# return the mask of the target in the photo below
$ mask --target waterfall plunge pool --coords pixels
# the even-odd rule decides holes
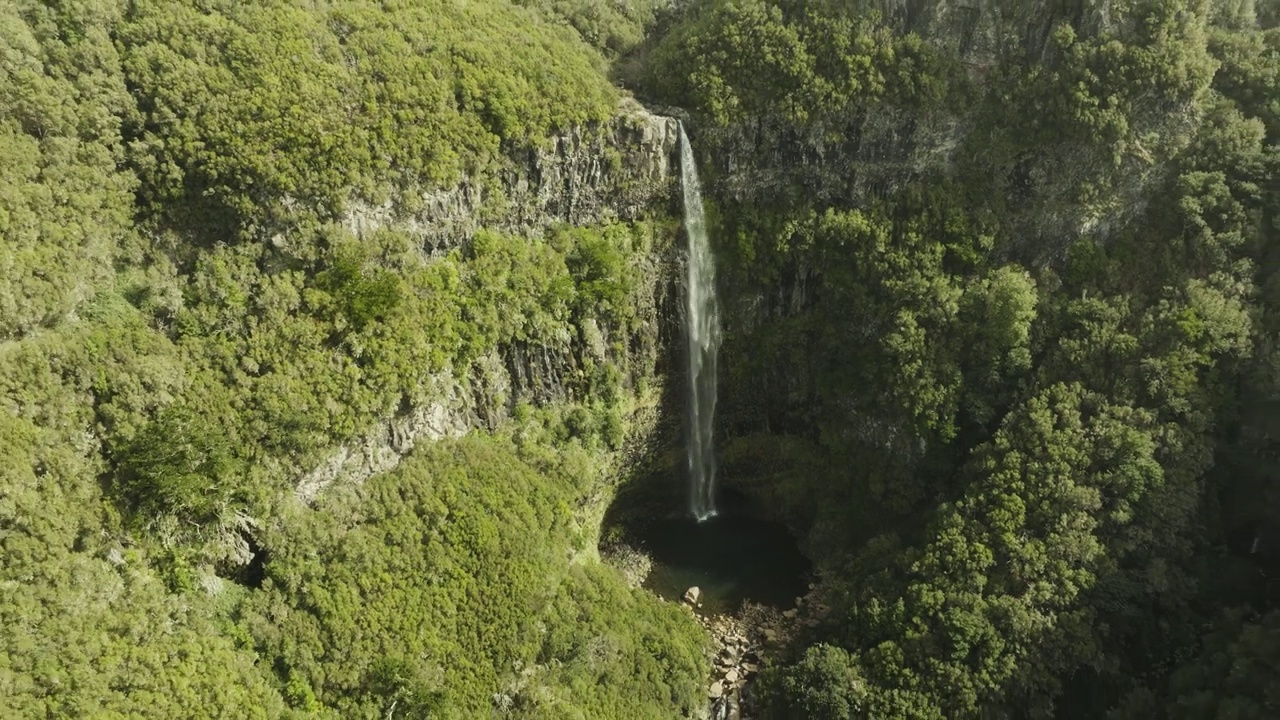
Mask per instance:
[[[667,600],[680,601],[687,589],[696,585],[702,592],[701,615],[735,614],[745,599],[782,609],[792,607],[795,598],[806,593],[812,570],[811,562],[799,551],[794,538],[784,525],[759,518],[741,498],[724,497],[717,516],[698,522],[687,511],[650,519],[633,528],[631,534],[638,547],[649,556],[654,564],[643,586]]]

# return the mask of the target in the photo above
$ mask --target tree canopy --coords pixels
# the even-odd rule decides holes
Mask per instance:
[[[471,230],[427,248],[415,223],[450,191],[485,206],[525,180],[520,165],[570,130],[602,133],[629,90],[681,117],[701,165],[725,311],[718,436],[724,480],[790,525],[819,569],[831,612],[771,658],[754,689],[768,718],[1268,718],[1280,716],[1280,344],[1280,6],[1273,0],[1147,0],[1014,3],[584,0],[391,1],[0,0],[0,549],[0,706],[16,717],[349,717],[694,718],[706,711],[707,635],[686,611],[629,585],[597,555],[603,508],[646,462],[669,476],[664,383],[678,386],[677,220],[665,206],[582,227],[497,221],[481,212]],[[630,182],[616,157],[580,158],[583,176]],[[372,230],[354,217],[372,207],[393,217]],[[651,127],[618,129],[656,143]],[[562,192],[550,172],[540,193]]]

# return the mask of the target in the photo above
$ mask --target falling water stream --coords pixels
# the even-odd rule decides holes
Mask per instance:
[[[689,360],[688,379],[690,389],[688,461],[690,474],[690,511],[699,522],[717,515],[715,495],[716,466],[713,445],[713,425],[717,394],[717,354],[721,334],[715,284],[715,266],[707,232],[701,193],[694,156],[684,129],[680,124],[681,172],[686,233],[688,238],[688,253],[686,295],[686,322]]]

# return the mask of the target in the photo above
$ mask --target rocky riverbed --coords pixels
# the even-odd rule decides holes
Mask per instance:
[[[685,593],[684,602],[707,630],[713,641],[708,690],[711,720],[749,720],[758,717],[758,707],[753,686],[759,672],[773,660],[780,657],[787,644],[804,630],[818,625],[830,610],[822,598],[822,586],[811,582],[807,594],[795,598],[795,606],[785,610],[750,601],[744,602],[737,612],[730,614],[704,615],[698,611],[701,592],[696,586]]]

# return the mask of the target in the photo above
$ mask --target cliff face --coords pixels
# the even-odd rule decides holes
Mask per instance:
[[[354,205],[343,222],[358,237],[389,227],[419,239],[425,261],[464,244],[480,229],[536,238],[555,225],[586,226],[670,217],[678,206],[678,136],[676,119],[651,113],[629,99],[621,104],[617,115],[607,123],[568,130],[538,149],[512,153],[500,172],[491,177],[467,179],[450,188],[425,192],[420,210],[406,214],[388,206]],[[496,347],[472,367],[424,377],[432,401],[401,407],[359,439],[340,447],[297,480],[296,495],[309,502],[334,481],[359,482],[395,467],[417,442],[460,436],[472,430],[500,425],[518,401],[538,404],[573,400],[570,379],[589,363],[608,363],[623,370],[632,386],[657,372],[665,348],[670,346],[678,313],[675,304],[676,255],[672,232],[658,232],[649,247],[630,251],[627,259],[639,280],[629,299],[637,317],[629,329],[605,327],[589,319],[574,333],[542,342]]]
[[[983,154],[983,133],[987,132],[976,115],[938,110],[918,112],[882,104],[845,117],[797,129],[776,118],[763,117],[748,124],[708,132],[699,139],[718,149],[707,158],[717,170],[713,193],[745,205],[763,204],[798,195],[821,205],[863,206],[870,199],[886,196],[923,176],[946,174],[962,163],[989,183],[1007,204],[1006,220],[1014,249],[1039,263],[1053,260],[1072,239],[1094,232],[1105,236],[1142,212],[1148,192],[1163,175],[1164,166],[1134,157],[1125,158],[1119,167],[1111,166],[1112,157],[1091,144],[1070,142],[1044,147],[1034,155]],[[1078,196],[1085,184],[1104,176],[1114,182],[1112,194],[1083,202]],[[1164,136],[1177,130],[1168,122],[1153,122],[1143,127],[1145,132]],[[1190,119],[1172,124],[1184,126]]]
[[[614,118],[605,123],[573,128],[549,140],[544,147],[511,153],[500,172],[481,178],[467,178],[450,188],[424,191],[418,211],[401,213],[389,202],[379,206],[356,204],[347,212],[343,222],[355,235],[365,235],[383,227],[394,227],[421,239],[424,251],[430,254],[449,250],[484,229],[519,235],[538,235],[555,224],[582,226],[614,221],[630,221],[675,207],[674,184],[678,180],[677,123],[674,118],[653,114],[631,99],[622,101]]]

